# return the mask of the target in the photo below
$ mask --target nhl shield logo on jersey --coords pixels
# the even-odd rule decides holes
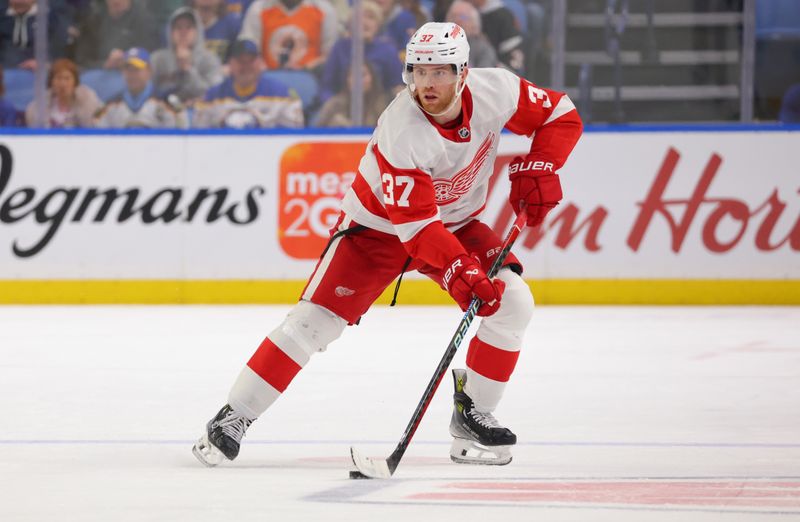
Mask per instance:
[[[467,139],[470,135],[470,131],[467,127],[463,127],[458,130],[458,134],[461,139]]]
[[[489,134],[479,148],[475,156],[467,167],[458,172],[451,179],[433,179],[433,185],[436,203],[438,205],[443,205],[451,203],[457,200],[469,191],[482,168],[485,164],[494,144],[495,136],[494,132]],[[469,133],[469,129],[462,129],[458,131],[465,130]]]

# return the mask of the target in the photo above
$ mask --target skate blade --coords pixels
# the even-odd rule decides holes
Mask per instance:
[[[510,452],[510,446],[495,446],[489,447],[481,445],[471,440],[454,438],[450,453],[452,461],[460,464],[481,465],[508,465],[512,460],[512,456]]]
[[[207,434],[204,434],[195,444],[192,449],[192,452],[201,463],[207,467],[214,467],[220,464],[226,458],[222,452],[210,443]]]

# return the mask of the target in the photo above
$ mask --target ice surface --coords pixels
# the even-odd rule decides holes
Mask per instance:
[[[454,307],[377,307],[324,353],[316,355],[281,398],[249,431],[238,460],[211,470],[199,465],[189,450],[206,422],[225,403],[229,386],[262,338],[281,320],[288,307],[277,306],[87,307],[0,307],[0,519],[4,521],[339,521],[657,521],[713,521],[800,520],[800,308],[784,307],[539,307],[535,313],[516,372],[496,416],[515,431],[520,439],[509,467],[456,466],[448,459],[451,381],[448,375],[394,477],[388,480],[349,480],[349,445],[371,456],[387,457],[402,433],[461,316]],[[462,367],[466,349],[462,347],[454,362]]]

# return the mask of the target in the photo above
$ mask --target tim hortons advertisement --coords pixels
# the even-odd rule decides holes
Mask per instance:
[[[338,214],[338,201],[354,178],[369,136],[19,136],[0,139],[0,269],[3,279],[304,279],[313,267]],[[797,165],[800,134],[787,132],[586,133],[561,174],[565,198],[539,229],[524,231],[515,248],[531,279],[671,279],[800,279],[800,172]],[[487,207],[481,219],[503,234],[513,219],[507,201],[507,163],[530,147],[526,138],[503,134],[498,146]]]

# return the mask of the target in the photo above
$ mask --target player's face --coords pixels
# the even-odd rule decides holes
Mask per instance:
[[[413,70],[413,80],[419,101],[423,108],[430,113],[437,114],[447,109],[455,96],[458,75],[454,72],[451,65],[414,65]]]

